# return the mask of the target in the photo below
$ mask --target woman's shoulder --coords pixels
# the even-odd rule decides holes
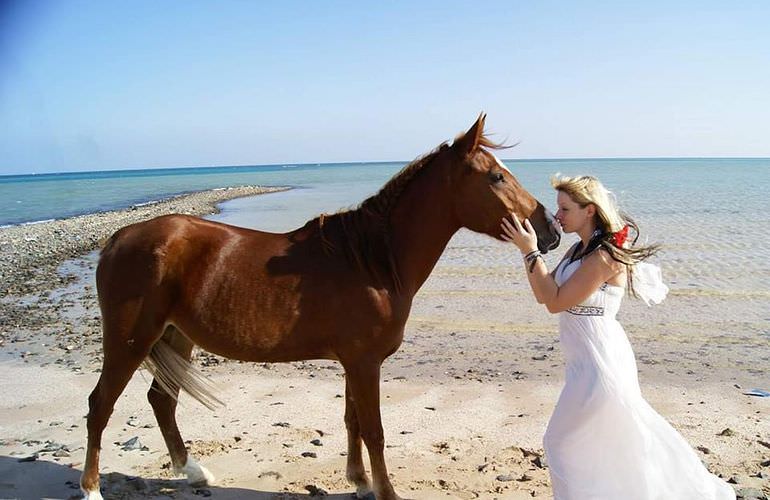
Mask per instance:
[[[625,270],[625,264],[614,259],[606,248],[600,246],[583,257],[583,263],[590,262],[594,265],[605,267],[617,273],[624,272]]]

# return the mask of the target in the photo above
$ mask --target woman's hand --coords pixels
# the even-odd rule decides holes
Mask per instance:
[[[518,219],[515,213],[511,213],[511,217],[513,224],[505,216],[502,220],[501,227],[503,231],[501,238],[512,243],[518,247],[523,254],[527,254],[538,249],[537,241],[538,241],[537,235],[529,220],[525,218],[523,226]]]

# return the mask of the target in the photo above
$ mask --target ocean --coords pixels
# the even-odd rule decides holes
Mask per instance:
[[[555,209],[555,196],[548,179],[555,173],[596,175],[615,193],[622,207],[640,223],[643,239],[663,243],[665,269],[677,286],[725,292],[760,294],[759,300],[770,300],[770,261],[762,251],[770,246],[770,212],[764,207],[770,187],[770,159],[725,159],[591,159],[569,160],[508,160],[504,161],[524,186],[550,209]],[[181,193],[246,184],[293,187],[289,191],[229,201],[222,205],[222,212],[210,218],[237,225],[271,231],[286,231],[300,226],[307,220],[323,212],[329,213],[354,206],[374,193],[407,162],[318,164],[158,169],[33,175],[0,176],[0,226],[63,218],[86,213],[124,208]],[[486,241],[470,238],[472,245],[482,247]]]

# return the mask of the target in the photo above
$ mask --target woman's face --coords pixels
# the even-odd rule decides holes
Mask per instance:
[[[555,217],[560,224],[562,229],[566,233],[572,233],[578,231],[592,220],[594,213],[593,205],[587,205],[586,207],[582,207],[577,203],[566,193],[562,191],[557,191],[557,202],[558,208]]]

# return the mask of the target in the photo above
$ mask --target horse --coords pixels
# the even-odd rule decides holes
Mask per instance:
[[[244,361],[283,362],[316,359],[337,360],[345,372],[345,422],[348,440],[346,476],[361,497],[373,492],[377,500],[399,500],[389,478],[384,455],[384,437],[379,404],[380,371],[382,362],[399,348],[414,296],[424,283],[452,236],[462,227],[500,239],[500,221],[512,213],[530,220],[537,233],[539,250],[544,253],[558,246],[561,234],[552,214],[526,190],[490,150],[501,147],[485,137],[483,112],[468,131],[407,165],[377,192],[354,209],[317,217],[296,230],[282,234],[257,231],[178,214],[162,216],[119,229],[103,247],[95,275],[103,329],[103,363],[100,377],[88,400],[86,460],[80,483],[85,500],[101,500],[98,466],[101,438],[115,403],[135,371],[144,363],[154,377],[147,395],[177,473],[184,473],[192,485],[211,484],[214,476],[188,454],[174,417],[180,388],[210,407],[218,402],[217,394],[190,362],[194,346],[225,357]],[[362,439],[369,453],[372,482],[367,477],[362,456]]]

